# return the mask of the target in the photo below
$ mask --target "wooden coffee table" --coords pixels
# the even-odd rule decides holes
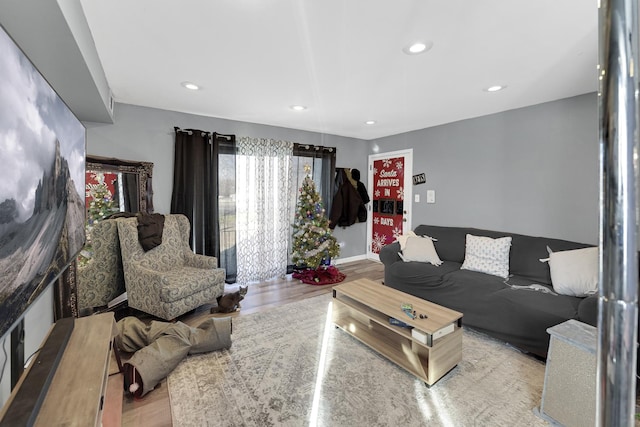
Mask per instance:
[[[393,362],[421,379],[430,387],[458,364],[462,356],[462,313],[438,305],[367,279],[359,279],[333,287],[333,295],[332,320],[334,324]],[[416,318],[412,319],[402,311],[401,304],[411,304],[416,313]],[[392,325],[389,318],[400,320],[416,330],[413,334],[410,328]],[[428,317],[421,320],[420,313]]]

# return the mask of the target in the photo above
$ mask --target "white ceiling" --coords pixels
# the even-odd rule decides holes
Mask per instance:
[[[596,91],[597,38],[597,2],[581,0],[153,0],[80,0],[110,87],[117,102],[365,139],[372,139]],[[429,52],[412,56],[402,53],[402,48],[415,40],[430,40],[435,44]],[[203,87],[199,92],[187,91],[180,84],[188,80]],[[508,85],[506,90],[490,94],[482,89],[495,84]],[[309,108],[298,113],[288,108],[297,103]],[[364,125],[365,120],[376,120],[377,125]]]

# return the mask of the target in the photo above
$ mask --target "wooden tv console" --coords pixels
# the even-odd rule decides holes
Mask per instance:
[[[367,279],[360,279],[333,287],[332,320],[334,324],[398,365],[422,380],[430,387],[458,364],[462,356],[462,333],[461,322],[463,314],[402,292]],[[411,304],[416,312],[417,317],[413,320],[401,310],[402,304]],[[390,317],[399,320],[407,324],[410,328],[390,324]],[[411,328],[416,330],[423,339],[415,337]],[[419,319],[419,314],[427,315],[427,318]]]
[[[119,396],[109,401],[121,406],[113,411],[108,411],[110,416],[116,415],[112,422],[107,421],[105,402],[107,398],[107,384],[118,386],[117,381],[113,382],[109,377],[112,345],[117,332],[113,312],[75,319],[72,331],[58,365],[47,389],[38,411],[32,414],[15,414],[15,407],[21,408],[20,389],[29,387],[29,373],[35,364],[40,363],[37,358],[23,374],[0,413],[0,425],[13,425],[11,419],[23,419],[27,417],[34,421],[33,425],[40,426],[62,425],[69,426],[94,426],[119,424],[122,411],[122,380],[114,395]],[[103,420],[103,409],[106,415]],[[27,424],[32,425],[30,420]]]

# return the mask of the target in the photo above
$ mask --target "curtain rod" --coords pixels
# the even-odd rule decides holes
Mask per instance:
[[[333,152],[335,148],[333,147],[317,146],[306,144],[295,143],[295,144],[298,148],[302,148],[310,150],[310,149],[314,149],[317,151],[321,149],[331,152]]]
[[[204,131],[199,131],[201,132],[201,136],[210,136],[214,135],[217,137],[224,138],[228,140],[232,140],[234,135],[230,135],[215,133]],[[185,130],[178,127],[174,127],[175,132],[183,132],[192,135],[194,130],[193,129],[189,129]]]

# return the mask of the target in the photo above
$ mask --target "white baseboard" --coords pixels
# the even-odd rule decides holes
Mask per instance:
[[[334,265],[338,265],[357,261],[365,260],[367,259],[366,254],[361,254],[363,255],[351,256],[353,257],[339,258],[335,259]]]

